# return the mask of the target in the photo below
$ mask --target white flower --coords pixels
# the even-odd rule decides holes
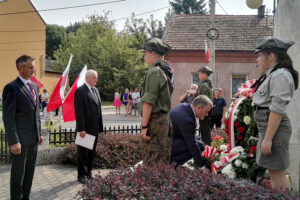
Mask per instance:
[[[244,122],[247,126],[248,125],[250,124],[252,120],[250,116],[244,116]]]
[[[243,167],[241,168],[248,169],[248,164],[247,163],[243,163],[242,166]]]
[[[227,151],[227,148],[229,148],[225,145],[221,145],[220,148],[221,151]]]
[[[254,102],[251,102],[251,106],[254,107],[255,106]]]
[[[230,112],[226,112],[225,115],[225,119],[228,120],[229,118],[229,116]]]
[[[242,165],[242,161],[238,159],[236,159],[234,164],[238,167],[240,167]]]
[[[236,174],[233,168],[232,169],[232,164],[230,163],[224,167],[221,171],[222,174],[224,174],[230,178],[233,179],[236,177]]]
[[[240,146],[238,146],[234,148],[230,151],[230,154],[233,154],[239,152],[244,152],[244,149]]]

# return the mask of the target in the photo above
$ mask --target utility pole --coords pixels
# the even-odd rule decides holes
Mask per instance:
[[[211,35],[212,37],[210,39],[210,67],[213,71],[214,72],[211,77],[212,81],[216,88],[216,79],[217,77],[215,67],[215,41],[214,37],[216,37],[215,24],[215,0],[210,0],[210,25]]]

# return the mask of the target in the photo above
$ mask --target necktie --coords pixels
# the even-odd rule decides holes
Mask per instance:
[[[27,83],[27,84],[29,88],[29,91],[33,99],[34,103],[35,107],[37,103],[36,99],[36,95],[32,86],[30,82]]]
[[[95,89],[93,88],[91,88],[93,94],[92,94],[98,105],[98,100]]]

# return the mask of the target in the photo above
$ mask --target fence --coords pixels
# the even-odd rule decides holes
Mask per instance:
[[[10,155],[7,139],[5,132],[1,129],[0,132],[0,161],[7,162],[10,160]]]
[[[71,128],[69,129],[56,130],[49,132],[49,144],[57,145],[64,145],[69,144],[76,141],[75,140],[76,134],[76,130]],[[137,125],[136,126],[130,125],[132,126],[122,126],[104,127],[104,134],[111,133],[115,134],[118,133],[139,134],[141,131],[141,127]],[[6,162],[9,161],[10,157],[10,153],[8,148],[7,137],[3,130],[0,130],[0,161]]]

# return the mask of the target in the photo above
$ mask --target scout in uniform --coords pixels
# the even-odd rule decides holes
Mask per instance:
[[[287,52],[288,48],[295,43],[291,41],[286,41],[270,37],[267,38],[263,39],[254,52],[258,56],[257,59],[258,64],[262,69],[266,70],[266,74],[262,75],[252,86],[255,92],[253,96],[254,112],[254,119],[257,125],[259,132],[259,139],[257,144],[256,161],[258,165],[267,169],[268,169],[271,179],[272,189],[288,189],[288,183],[285,170],[289,167],[289,142],[292,130],[290,121],[286,113],[286,107],[293,97],[294,91],[298,86],[298,72],[293,68],[292,61]]]
[[[208,79],[211,73],[212,74],[213,73],[212,69],[207,66],[202,66],[198,71],[198,75],[201,82],[201,83],[198,90],[199,90],[198,95],[205,95],[211,99],[212,101],[213,99],[213,89],[212,82]],[[201,136],[202,141],[207,145],[210,145],[211,143],[211,131],[209,126],[210,114],[209,112],[209,115],[204,118],[204,120],[199,120],[200,126],[199,132]]]
[[[146,40],[142,50],[144,54],[145,63],[150,67],[145,76],[141,91],[142,121],[142,128],[141,135],[143,139],[143,151],[142,155],[143,159],[143,163],[147,165],[153,163],[162,163],[169,164],[171,153],[172,131],[172,127],[168,113],[171,107],[171,95],[173,91],[173,73],[169,63],[164,60],[164,56],[170,48],[170,47],[157,38],[151,38]]]

